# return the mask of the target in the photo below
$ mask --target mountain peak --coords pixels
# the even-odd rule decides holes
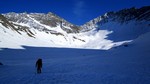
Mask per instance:
[[[88,30],[90,30],[97,27],[96,25],[98,25],[96,24],[100,25],[104,24],[110,21],[115,22],[122,23],[120,24],[125,23],[132,20],[138,21],[147,20],[145,21],[150,21],[150,6],[143,6],[145,7],[137,8],[133,7],[128,9],[123,9],[119,11],[115,12],[112,11],[112,12],[105,13],[105,14],[98,17],[92,20],[91,20],[85,24],[81,26],[83,27],[85,31]]]
[[[42,13],[28,13],[30,14],[24,13],[17,13],[11,12],[9,13],[3,14],[9,21],[14,22],[18,24],[25,24],[29,25],[30,28],[35,28],[41,31],[42,30],[50,30],[46,27],[56,27],[61,26],[61,27],[65,32],[70,33],[76,33],[80,31],[78,31],[80,27],[70,23],[62,18],[53,13],[50,12],[46,14]],[[69,28],[71,29],[68,29]]]
[[[115,46],[121,45],[122,44],[126,42],[130,42],[132,40],[137,38],[141,35],[146,33],[150,31],[149,20],[150,22],[150,6],[146,6],[148,7],[136,8],[125,9],[115,12],[109,12],[94,19],[88,22],[82,26],[78,26],[71,23],[53,13],[50,12],[46,14],[44,13],[16,13],[12,12],[0,15],[0,28],[1,34],[0,39],[6,39],[3,41],[4,45],[6,40],[9,43],[12,43],[6,38],[10,38],[17,39],[19,45],[27,45],[31,43],[27,43],[23,44],[24,43],[24,39],[26,39],[25,42],[31,42],[32,45],[36,44],[36,46],[42,45],[47,46],[51,46],[52,48],[52,45],[58,46],[77,47],[84,48],[105,49],[109,49]],[[11,42],[15,44],[16,46],[15,42]],[[5,38],[3,36],[7,36]]]

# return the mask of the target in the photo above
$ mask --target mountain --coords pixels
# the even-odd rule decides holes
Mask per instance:
[[[60,48],[56,48],[30,47],[24,47],[25,49],[24,50],[20,49],[4,49],[0,51],[0,60],[3,64],[4,65],[0,65],[0,83],[3,84],[40,84],[93,84],[150,84],[150,79],[149,81],[150,73],[150,39],[148,39],[150,35],[150,31],[149,33],[142,35],[138,38],[129,44],[128,45],[127,47],[121,46],[116,47],[106,51],[106,50],[81,49]],[[42,58],[43,62],[42,73],[40,74],[36,74],[36,72],[35,63],[38,58]]]
[[[116,12],[109,12],[92,20],[81,26],[77,26],[68,22],[54,14],[50,13],[46,14],[42,13],[9,13],[0,15],[0,84],[40,84],[38,83],[45,84],[150,84],[150,38],[149,40],[150,32],[150,8],[148,7],[124,9]],[[41,58],[43,61],[42,74],[36,74],[35,62],[37,58]],[[70,49],[72,48],[89,48],[87,49]],[[103,50],[93,50],[95,49],[105,49]],[[56,47],[62,47],[60,48],[54,48]]]
[[[76,33],[78,33],[79,32],[81,28],[78,26],[72,24],[63,19],[52,13],[45,14],[41,13],[29,13],[31,14],[23,13],[6,13],[8,14],[4,14],[0,15],[0,24],[1,22],[0,29],[1,34],[0,39],[2,49],[3,48],[7,47],[12,48],[21,46],[25,45],[30,46],[38,46],[53,47],[59,46],[59,48],[62,44],[65,47],[69,47],[70,45],[75,46],[76,46],[76,42],[74,41],[81,42],[79,45],[85,41],[77,37]]]
[[[109,12],[90,21],[83,25],[81,26],[85,29],[82,31],[88,31],[94,29],[96,31],[103,30],[107,30],[112,32],[113,33],[109,34],[107,39],[112,40],[116,42],[116,41],[131,40],[135,39],[136,38],[142,34],[143,34],[150,31],[150,6],[146,6],[138,9],[134,8],[135,7],[129,9],[125,9],[115,12]]]
[[[126,23],[127,23],[132,20],[138,21],[142,21],[144,20],[149,21],[150,19],[150,15],[149,17],[150,11],[150,6],[147,6],[137,9],[134,7],[129,9],[125,9],[115,12],[111,12],[105,13],[105,14],[94,19],[88,22],[81,27],[83,27],[87,30],[89,30],[98,26],[95,25],[98,25],[99,26],[109,22],[117,22],[121,24]]]
[[[14,22],[17,24],[20,23],[22,23],[29,26],[30,28],[34,28],[39,30],[41,31],[48,32],[49,29],[47,28],[49,27],[53,28],[54,27],[60,26],[62,30],[63,30],[68,33],[78,33],[80,28],[81,27],[79,27],[68,22],[62,18],[61,18],[58,16],[50,12],[48,14],[40,13],[29,13],[31,14],[23,13],[12,13],[14,12],[11,13],[3,14],[9,21]]]
[[[42,13],[14,13],[14,12],[3,14],[0,15],[0,48],[24,48],[20,46],[22,46],[53,47],[63,47],[76,48],[105,49],[109,49],[113,47],[121,45],[127,42],[131,42],[131,41],[148,32],[150,32],[150,6],[144,6],[146,7],[139,8],[135,8],[125,9],[115,12],[109,12],[92,20],[81,26],[77,26],[50,12],[46,14]]]

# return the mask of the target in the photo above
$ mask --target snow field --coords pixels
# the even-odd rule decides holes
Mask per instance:
[[[24,49],[4,49],[0,51],[0,60],[4,65],[0,67],[0,84],[44,84],[42,83],[51,84],[149,84],[150,82],[150,71],[150,53],[149,42],[150,40],[146,38],[150,35],[150,33],[146,33],[148,34],[143,35],[134,41],[130,43],[129,43],[127,47],[123,46],[119,46],[111,49],[109,50],[100,50],[82,49],[60,48],[55,48],[33,47],[25,47],[24,45]],[[43,63],[42,74],[36,74],[35,63],[38,58],[42,58],[43,59]]]

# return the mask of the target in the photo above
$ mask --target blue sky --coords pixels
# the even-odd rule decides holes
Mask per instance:
[[[31,13],[29,12],[45,13],[52,12],[63,18],[72,23],[77,25],[81,25],[87,22],[92,19],[104,14],[105,13],[111,11],[117,11],[121,9],[126,8],[136,7],[138,8],[144,6],[149,6],[150,4],[150,0],[1,0],[0,3],[0,13],[16,12],[19,13],[24,12]]]

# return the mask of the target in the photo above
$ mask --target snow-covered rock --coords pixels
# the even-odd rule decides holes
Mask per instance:
[[[89,31],[94,30],[96,32],[103,31],[101,30],[106,30],[113,33],[108,34],[106,39],[109,40],[114,41],[112,42],[117,42],[131,40],[138,38],[139,36],[145,33],[150,31],[150,6],[146,6],[138,9],[135,8],[125,9],[115,12],[109,12],[90,21],[83,25],[82,24],[83,30],[81,31]]]
[[[127,9],[123,9],[119,11],[115,12],[111,12],[105,13],[105,14],[94,19],[90,21],[83,25],[81,26],[84,28],[84,32],[86,30],[94,29],[92,28],[98,28],[103,25],[110,22],[115,22],[119,24],[126,24],[131,22],[129,21],[133,21],[133,20],[137,22],[143,22],[150,21],[150,15],[149,17],[150,13],[150,6],[147,6],[137,9],[133,7],[134,8]]]
[[[50,30],[54,30],[58,31],[54,28],[60,26],[62,30],[63,30],[68,33],[75,33],[79,32],[79,28],[81,28],[77,26],[68,22],[62,18],[61,18],[55,14],[54,14],[50,12],[46,14],[42,13],[18,13],[11,12],[11,13],[2,14],[8,19],[8,20],[17,24],[25,25],[31,28],[34,28],[39,30],[42,31],[48,32]]]
[[[23,48],[20,46],[35,46],[40,47],[38,46],[45,47],[61,47],[78,48],[99,49],[104,49],[106,50],[116,46],[118,46],[124,43],[128,43],[137,38],[141,35],[146,33],[150,31],[150,8],[148,5],[147,7],[143,7],[138,9],[134,8],[126,9],[121,10],[117,12],[109,12],[90,21],[84,25],[82,26],[78,26],[70,23],[56,15],[50,12],[46,14],[42,13],[13,13],[8,13],[0,15],[0,48]]]
[[[30,28],[30,24],[19,23],[10,21],[3,16],[0,15],[0,48],[4,48],[0,50],[0,61],[4,63],[4,64],[8,66],[0,66],[0,83],[3,84],[47,84],[47,83],[54,84],[150,84],[150,42],[149,35],[150,37],[149,27],[150,29],[149,22],[148,18],[150,13],[145,13],[144,17],[140,20],[130,19],[126,17],[129,21],[122,22],[124,23],[116,22],[119,20],[113,21],[109,21],[102,24],[98,24],[102,22],[100,21],[96,22],[93,26],[89,26],[83,33],[83,30],[78,33],[68,33],[59,26],[55,27],[51,27],[47,25],[42,23],[34,18],[30,16],[31,20],[41,26],[47,28],[46,32],[35,28]],[[42,58],[43,61],[42,74],[36,74],[35,63],[38,58]],[[71,49],[73,48],[93,48],[91,49]],[[141,13],[143,13],[143,8],[137,10]],[[106,49],[104,50],[93,50],[95,49]],[[106,18],[109,15],[105,14]],[[150,10],[145,8],[144,8],[144,10]],[[18,48],[25,48],[23,50]],[[17,49],[9,49],[11,48],[15,48]],[[49,47],[51,48],[44,48]],[[60,48],[53,48],[58,47]],[[68,48],[61,48],[66,47]]]

